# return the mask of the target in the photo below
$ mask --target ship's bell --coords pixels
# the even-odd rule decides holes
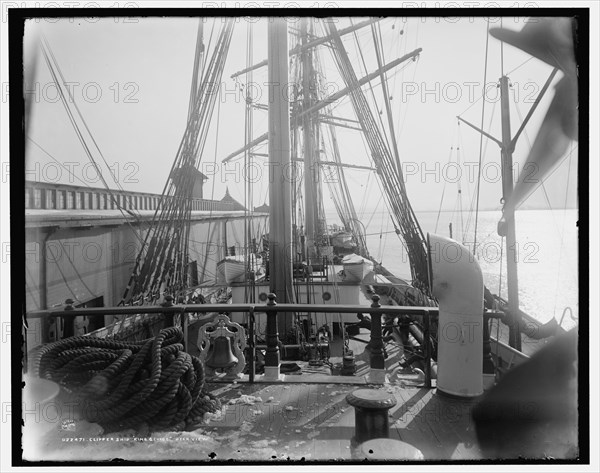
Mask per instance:
[[[216,369],[224,369],[229,368],[237,364],[239,360],[238,359],[233,352],[232,343],[232,338],[221,336],[214,339],[206,358],[205,364],[211,368]]]

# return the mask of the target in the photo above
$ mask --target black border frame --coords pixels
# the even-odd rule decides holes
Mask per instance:
[[[589,375],[589,318],[589,274],[589,158],[589,48],[590,8],[502,8],[498,9],[478,8],[437,8],[417,9],[395,8],[363,8],[311,8],[289,9],[282,8],[264,9],[229,8],[225,9],[199,8],[141,8],[137,9],[107,8],[94,9],[74,8],[55,9],[25,8],[8,9],[9,63],[9,84],[12,91],[22,90],[23,78],[22,62],[25,19],[45,18],[133,17],[237,16],[286,17],[309,16],[321,18],[329,16],[343,17],[354,16],[451,17],[564,16],[576,17],[578,21],[576,57],[579,75],[579,135],[578,164],[579,246],[578,250],[579,304],[580,319],[579,356],[579,438],[580,458],[573,460],[495,460],[402,462],[408,465],[417,463],[454,465],[461,464],[590,464]],[[11,297],[11,327],[20,329],[11,332],[11,390],[13,410],[12,415],[12,466],[172,466],[201,465],[206,466],[233,465],[232,461],[214,462],[132,461],[118,460],[99,462],[75,462],[23,461],[20,439],[22,418],[22,350],[24,339],[20,327],[24,324],[25,304],[24,299],[25,275],[22,263],[25,256],[25,215],[24,200],[25,168],[24,97],[13,92],[9,95],[10,159],[10,179]],[[319,461],[278,463],[249,461],[239,462],[239,466],[262,465],[279,466],[286,465],[365,464],[360,462]],[[392,466],[391,462],[376,462]]]

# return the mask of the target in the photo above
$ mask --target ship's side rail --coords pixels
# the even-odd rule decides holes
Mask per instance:
[[[170,301],[160,306],[137,306],[94,308],[74,308],[70,299],[63,308],[27,312],[25,316],[27,320],[38,318],[60,318],[69,319],[80,316],[119,315],[140,315],[149,317],[164,316],[166,327],[175,324],[175,316],[179,315],[183,327],[185,346],[187,351],[189,321],[191,314],[206,313],[216,313],[229,314],[233,312],[241,312],[249,314],[248,341],[251,362],[249,378],[252,383],[255,378],[255,313],[265,313],[267,317],[265,367],[280,367],[280,361],[278,323],[278,314],[310,313],[317,312],[348,314],[364,313],[371,315],[370,369],[385,369],[384,347],[382,335],[382,315],[394,316],[407,315],[419,317],[423,325],[425,340],[430,337],[430,320],[438,316],[438,309],[434,307],[392,306],[383,306],[379,304],[379,296],[373,295],[371,306],[354,305],[302,304],[276,303],[275,294],[269,294],[267,303],[257,304],[189,304],[173,305]],[[431,387],[430,359],[432,355],[429,351],[429,344],[425,344],[424,350],[426,371],[425,382],[427,387]]]

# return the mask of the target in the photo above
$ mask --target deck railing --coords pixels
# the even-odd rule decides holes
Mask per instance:
[[[156,210],[160,204],[163,196],[156,194],[128,191],[111,190],[62,184],[26,181],[25,190],[25,209],[63,210],[115,210],[119,209],[128,210]],[[230,211],[234,209],[234,203],[214,200],[193,198],[191,202],[192,211]],[[173,197],[165,196],[165,200]]]
[[[198,313],[245,313],[249,314],[248,346],[250,350],[250,366],[249,381],[254,382],[255,364],[255,313],[265,313],[267,317],[265,367],[280,367],[278,320],[278,313],[330,313],[351,314],[362,313],[371,315],[370,364],[370,368],[380,370],[385,368],[384,346],[382,336],[382,326],[381,319],[383,314],[390,316],[410,315],[420,317],[423,325],[425,341],[430,339],[430,318],[439,316],[438,307],[394,306],[383,306],[379,304],[379,295],[373,295],[371,306],[322,304],[304,304],[276,303],[275,294],[268,294],[268,303],[260,304],[189,304],[153,306],[138,306],[91,308],[74,308],[70,299],[63,308],[33,311],[26,314],[26,319],[45,318],[59,318],[69,319],[79,316],[122,315],[162,315],[168,326],[174,324],[174,315],[180,315],[184,334],[184,344],[187,351],[189,314]],[[424,343],[425,387],[431,387],[431,353],[429,343]]]

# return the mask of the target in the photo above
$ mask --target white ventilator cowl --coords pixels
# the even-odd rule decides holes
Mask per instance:
[[[428,233],[429,263],[430,279],[432,286],[432,293],[439,303],[438,356],[437,390],[460,397],[475,397],[483,394],[483,296],[484,288],[481,268],[472,253],[464,246],[452,239]]]

